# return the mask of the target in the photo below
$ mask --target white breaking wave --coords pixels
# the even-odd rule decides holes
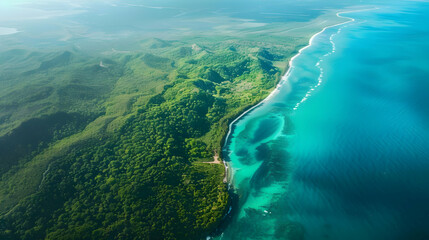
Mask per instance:
[[[0,35],[10,35],[12,34],[19,33],[19,31],[17,29],[13,28],[4,27],[0,27]]]
[[[326,29],[342,25],[344,26],[339,27],[336,33],[332,34],[329,38],[330,43],[332,47],[331,51],[323,55],[323,57],[327,57],[331,55],[336,52],[336,46],[334,41],[334,37],[340,33],[341,33],[342,29],[350,25],[349,23],[355,22],[355,19],[354,19],[350,17],[341,16],[341,14],[348,13],[375,10],[379,8],[372,8],[370,9],[365,9],[349,11],[340,12],[336,14],[337,16],[341,18],[345,18],[349,19],[349,21],[342,23],[326,27],[320,32],[312,36],[311,40],[310,38],[310,43],[306,48],[311,46],[312,40],[318,35],[324,32]],[[305,96],[301,101],[297,103],[293,109],[293,110],[297,110],[300,105],[308,99],[308,98],[315,89],[320,86],[323,80],[323,75],[324,71],[322,67],[321,68],[321,64],[323,61],[322,57],[316,64],[315,66],[319,68],[320,74],[318,78],[318,83],[307,92]],[[298,55],[297,56],[302,52],[300,51]]]

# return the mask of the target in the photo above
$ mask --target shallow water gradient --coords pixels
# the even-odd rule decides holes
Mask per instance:
[[[330,239],[335,240],[374,239],[429,239],[429,23],[429,2],[404,2],[396,5],[381,6],[376,10],[342,14],[346,17],[352,17],[356,21],[327,29],[315,38],[313,44],[294,60],[293,67],[287,80],[283,82],[275,96],[236,122],[224,148],[224,153],[232,167],[233,177],[231,181],[240,200],[232,221],[220,238],[225,239]]]

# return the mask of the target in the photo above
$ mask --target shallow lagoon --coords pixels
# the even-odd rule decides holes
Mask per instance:
[[[429,63],[429,30],[427,26],[429,3],[421,2],[408,2],[393,6],[381,6],[376,10],[344,14],[342,16],[353,17],[356,21],[328,29],[314,39],[312,46],[306,49],[295,59],[287,81],[282,82],[276,95],[242,118],[235,124],[224,150],[232,167],[232,182],[240,198],[239,206],[236,210],[235,218],[224,233],[221,239],[283,239],[287,236],[291,239],[424,239],[428,238],[429,162]]]

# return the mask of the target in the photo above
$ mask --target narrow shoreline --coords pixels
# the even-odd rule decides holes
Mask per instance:
[[[264,103],[268,101],[279,92],[281,86],[286,83],[288,79],[293,68],[293,61],[306,49],[312,46],[313,42],[316,37],[322,33],[327,29],[338,26],[350,23],[355,21],[355,19],[350,17],[341,16],[341,14],[366,11],[380,9],[376,7],[373,8],[360,9],[354,10],[337,12],[336,16],[340,18],[348,19],[350,20],[339,23],[324,27],[322,30],[314,34],[309,40],[308,44],[300,49],[297,54],[296,54],[289,60],[286,73],[282,76],[276,86],[267,97],[255,105],[251,107],[242,113],[231,122],[228,126],[228,131],[224,139],[223,145],[221,147],[223,153],[223,150],[227,145],[231,136],[233,129],[234,124],[250,112],[260,106]],[[232,168],[229,162],[225,161],[225,157],[223,155],[221,160],[223,163],[225,168],[225,172],[224,183],[226,183],[229,191],[234,188],[232,181],[233,176],[231,170]],[[224,217],[224,220],[231,212],[231,207],[230,205],[227,213]]]
[[[298,51],[298,53],[292,57],[289,61],[287,70],[276,86],[268,96],[261,101],[255,105],[251,107],[242,113],[231,122],[228,127],[228,131],[223,144],[222,149],[227,145],[232,132],[233,126],[235,123],[251,111],[260,106],[264,103],[268,101],[279,92],[281,86],[286,83],[288,79],[293,68],[293,60],[300,56],[303,51],[308,48],[312,45],[315,38],[326,30],[326,29],[350,23],[355,21],[355,19],[350,17],[341,16],[341,14],[366,11],[380,9],[375,7],[374,8],[353,10],[347,11],[343,11],[336,13],[337,17],[341,18],[350,19],[347,21],[324,27],[322,30],[316,33],[309,39],[309,43]],[[223,164],[224,163],[225,167],[225,171],[230,168],[230,165],[222,159]],[[225,173],[226,176],[228,176],[228,183],[230,183],[230,174]]]

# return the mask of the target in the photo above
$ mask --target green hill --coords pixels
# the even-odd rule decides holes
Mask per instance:
[[[27,63],[33,70],[10,71],[10,63],[0,57],[1,82],[6,86],[0,93],[0,239],[199,239],[214,231],[227,211],[230,200],[224,178],[224,165],[204,163],[213,160],[214,151],[219,152],[230,122],[245,109],[263,99],[274,87],[285,69],[279,69],[277,65],[286,66],[292,46],[286,44],[282,52],[277,45],[275,53],[268,53],[273,44],[269,41],[251,41],[239,39],[223,42],[209,37],[191,41],[168,41],[154,39],[142,42],[142,48],[132,53],[116,53],[100,56],[77,51],[61,50],[53,52],[41,52],[25,50],[12,50],[1,54],[13,56],[12,61]],[[258,53],[254,49],[268,49]]]

